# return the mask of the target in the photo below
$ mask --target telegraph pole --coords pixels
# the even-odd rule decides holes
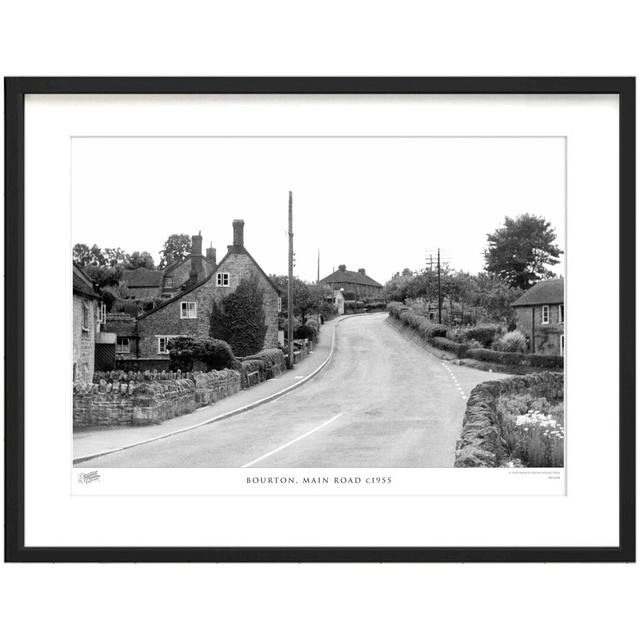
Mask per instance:
[[[441,284],[441,269],[440,254],[440,250],[438,247],[437,254],[437,270],[438,292],[438,323],[441,324],[442,322],[442,307]]]
[[[287,308],[288,322],[288,353],[289,367],[293,369],[293,220],[292,197],[292,192],[289,190],[288,215],[288,233],[289,239],[288,262],[288,304]]]

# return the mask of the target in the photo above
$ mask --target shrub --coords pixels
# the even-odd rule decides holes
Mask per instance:
[[[519,331],[515,330],[507,333],[496,341],[494,348],[499,351],[508,352],[525,352],[527,348],[527,341],[524,335]]]
[[[237,355],[244,356],[254,353],[263,347],[267,329],[263,304],[263,291],[256,277],[242,279],[234,292],[228,295],[222,300],[220,306],[214,303],[211,315],[211,335],[215,338],[219,338],[229,343]]]
[[[317,321],[313,318],[309,318],[306,322],[306,326],[311,328],[315,333],[315,337],[312,340],[317,341],[320,331],[320,325],[318,321]]]
[[[297,328],[294,333],[294,339],[300,340],[307,339],[313,341],[317,341],[317,329],[307,323]]]
[[[256,383],[273,378],[280,373],[286,368],[286,360],[283,350],[276,348],[272,348],[263,350],[253,355],[243,357],[239,359],[242,373],[242,384],[243,388],[248,387],[256,378]],[[249,375],[255,372],[258,371],[260,375],[249,378]]]
[[[391,316],[397,319],[400,319],[400,312],[406,308],[402,303],[398,302],[389,302],[387,305],[387,310]]]
[[[394,302],[390,302],[387,306],[390,315],[418,332],[423,339],[428,340],[437,337],[446,337],[448,329],[445,325],[434,323],[429,320],[425,317],[416,313],[404,305]]]
[[[272,348],[259,351],[254,357],[264,360],[271,369],[279,368],[282,370],[286,367],[285,356],[283,350],[276,348]]]
[[[467,352],[467,345],[456,342],[443,337],[433,337],[430,342],[435,347],[443,350],[455,353],[458,358],[464,358]]]
[[[488,347],[493,342],[495,338],[501,331],[500,325],[492,324],[487,324],[485,325],[480,325],[466,329],[462,333],[463,338],[467,341],[478,340],[483,346]]]
[[[196,339],[189,337],[182,337],[169,340],[169,353],[172,369],[180,369],[184,371],[189,371],[193,369],[195,363],[202,362],[208,370],[238,369],[239,365],[228,343],[221,340],[208,338]]]

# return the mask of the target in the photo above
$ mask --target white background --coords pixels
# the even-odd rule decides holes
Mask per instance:
[[[4,75],[351,75],[634,75],[638,73],[637,22],[632,2],[544,2],[517,7],[511,2],[407,3],[329,2],[304,8],[301,3],[235,3],[232,10],[226,4],[115,2],[90,8],[84,2],[21,3],[3,12],[0,53]],[[51,566],[2,566],[2,623],[13,637],[227,637],[457,637],[473,633],[474,637],[625,637],[637,629],[638,566],[487,565],[467,566]]]
[[[609,342],[616,344],[617,291],[607,270],[593,270],[593,246],[607,245],[611,261],[616,262],[618,237],[618,113],[616,96],[393,96],[252,96],[248,98],[207,96],[27,96],[26,100],[25,123],[25,280],[26,347],[25,352],[25,543],[29,546],[268,546],[272,545],[325,546],[615,546],[618,541],[618,431],[602,432],[617,412],[618,351],[610,349],[595,353],[581,347],[592,339],[592,324],[583,320],[593,313],[593,291],[607,291]],[[102,496],[70,496],[70,400],[68,384],[72,370],[72,308],[59,302],[71,299],[71,277],[43,290],[39,257],[58,247],[47,259],[50,271],[64,273],[70,245],[70,158],[75,149],[72,134],[125,135],[226,135],[253,129],[258,121],[265,135],[334,134],[501,135],[567,135],[568,229],[566,295],[568,491],[566,497],[538,497],[550,493],[564,493],[562,479],[482,473],[475,488],[467,489],[473,474],[454,469],[424,471],[394,470],[394,483],[372,495],[331,500],[312,497],[280,498],[288,487],[282,485],[278,496],[237,499],[216,495],[176,499],[173,495],[237,494],[239,472],[227,469],[138,471],[109,470],[98,487],[90,484],[83,493],[106,493]],[[37,377],[42,368],[41,319],[41,308],[57,309],[48,319],[47,332],[57,338],[48,348],[55,356],[60,373],[40,385]],[[412,145],[400,158],[413,166],[422,163],[422,145]],[[583,394],[595,384],[589,367],[605,373],[594,399],[585,403]],[[429,215],[411,218],[411,233],[429,235]],[[107,496],[127,490],[131,497],[118,500]],[[611,211],[606,227],[592,223]],[[258,518],[270,520],[269,527],[255,527]],[[453,502],[437,496],[459,493]],[[150,489],[162,495],[146,499]],[[194,477],[202,480],[192,493]],[[410,499],[402,495],[423,494]]]

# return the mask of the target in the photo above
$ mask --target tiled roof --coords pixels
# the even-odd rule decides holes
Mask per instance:
[[[363,273],[346,270],[338,270],[320,280],[320,284],[326,284],[341,283],[382,287],[382,285]]]
[[[279,295],[283,292],[273,283],[257,262],[243,246],[241,249],[236,248],[230,249],[220,263],[203,279],[191,285],[187,283],[184,289],[174,296],[161,303],[153,309],[139,315],[138,319],[144,318],[169,305],[174,303],[185,295],[198,288],[210,280],[215,273],[219,272],[231,253],[244,253],[250,258],[269,284],[274,288]]]
[[[74,263],[73,266],[73,293],[83,296],[93,298],[99,298],[93,287],[93,281],[81,270],[79,266]]]
[[[541,281],[525,292],[522,296],[512,303],[512,306],[530,306],[544,304],[560,304],[564,303],[564,279],[559,278],[549,280]]]
[[[161,285],[163,276],[163,271],[157,270],[153,270],[142,267],[135,269],[125,270],[122,276],[122,280],[127,287],[158,287]]]

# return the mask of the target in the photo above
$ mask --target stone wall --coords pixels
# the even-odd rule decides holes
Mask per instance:
[[[76,383],[73,389],[73,409],[74,429],[105,427],[138,426],[159,423],[170,418],[192,412],[199,407],[211,404],[240,390],[240,372],[229,370],[223,370],[204,373],[150,372],[141,373],[118,371],[94,374],[94,382]]]
[[[87,382],[91,380],[94,372],[95,348],[95,342],[97,307],[96,300],[73,295],[73,376],[74,382]],[[88,306],[89,318],[87,326],[83,329],[83,309],[86,304]]]
[[[469,397],[463,423],[463,429],[456,448],[455,467],[496,467],[507,454],[502,444],[497,415],[497,401],[500,396],[507,394],[525,393],[555,401],[562,400],[564,396],[564,377],[562,373],[543,372],[481,383],[474,388]]]

